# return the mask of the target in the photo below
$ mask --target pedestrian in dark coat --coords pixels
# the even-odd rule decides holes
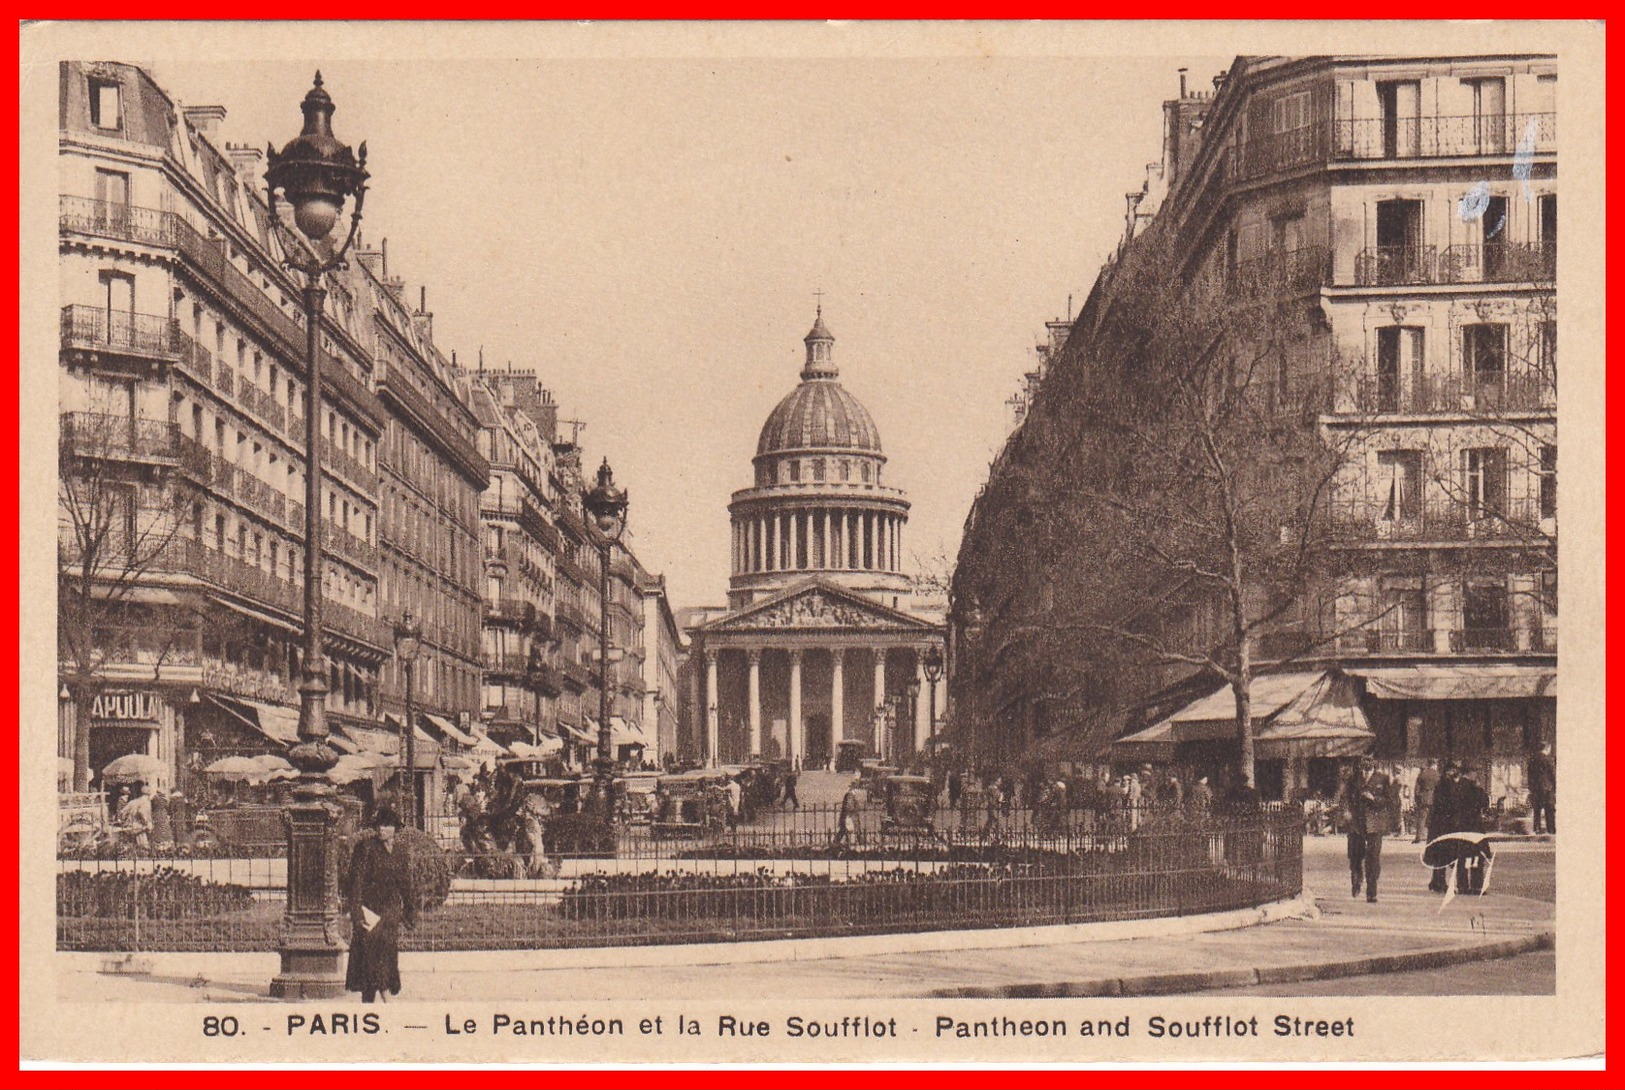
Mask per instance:
[[[1531,829],[1536,833],[1555,833],[1555,763],[1552,757],[1552,745],[1548,742],[1542,745],[1539,751],[1530,757],[1528,765],[1528,777],[1530,801],[1533,812]]]
[[[1415,823],[1414,842],[1421,843],[1429,838],[1431,814],[1441,777],[1436,760],[1430,760],[1418,773],[1414,787]]]
[[[1392,829],[1393,784],[1389,774],[1376,768],[1374,759],[1368,754],[1360,758],[1358,768],[1345,784],[1340,794],[1347,816],[1347,851],[1353,896],[1359,896],[1363,883],[1368,903],[1377,902],[1383,837]]]
[[[1487,806],[1487,796],[1477,784],[1462,776],[1460,766],[1455,762],[1447,762],[1444,775],[1435,792],[1431,819],[1428,832],[1430,840],[1452,833],[1465,832],[1482,832],[1484,810]],[[1482,870],[1469,865],[1469,861],[1464,857],[1456,868],[1456,890],[1460,893],[1478,892],[1473,887],[1482,883]],[[1428,889],[1442,894],[1447,891],[1448,867],[1433,870]]]
[[[405,852],[394,839],[401,820],[393,809],[383,805],[372,820],[378,835],[357,841],[343,888],[353,924],[346,979],[346,989],[361,992],[363,1002],[373,1002],[378,993],[399,994],[401,986],[398,964],[400,931],[416,925],[417,899]]]

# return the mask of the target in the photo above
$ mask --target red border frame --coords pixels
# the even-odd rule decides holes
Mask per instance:
[[[496,1087],[521,1087],[566,1077],[571,1085],[604,1086],[649,1082],[655,1073],[662,1088],[756,1087],[768,1081],[785,1089],[828,1085],[832,1071],[851,1086],[884,1083],[889,1087],[984,1088],[991,1082],[1017,1081],[1027,1087],[1056,1087],[1134,1082],[1137,1087],[1183,1086],[1199,1080],[1209,1087],[1297,1087],[1310,1070],[1317,1090],[1368,1089],[1376,1074],[1395,1084],[1413,1083],[1435,1090],[1452,1087],[1522,1090],[1532,1086],[1599,1087],[1613,1085],[1606,1072],[1479,1067],[1456,1071],[1372,1067],[1328,1069],[1308,1063],[1236,1070],[1150,1064],[1108,1071],[1044,1068],[990,1070],[912,1067],[879,1069],[845,1068],[743,1069],[638,1067],[615,1069],[544,1068],[528,1070],[448,1065],[419,1070],[345,1068],[333,1071],[331,1081],[350,1087],[442,1087],[451,1071],[475,1073],[464,1082]],[[862,19],[971,19],[988,14],[987,3],[816,5],[778,0],[766,5],[747,5],[737,0],[688,7],[638,0],[609,6],[594,17],[606,20],[716,18],[821,20],[848,16],[839,7],[863,7]],[[212,1088],[222,1083],[222,1071],[76,1068],[56,1071],[20,1070],[13,1085],[24,1087],[77,1087],[115,1081],[123,1087]],[[404,18],[475,20],[534,17],[536,9],[509,0],[464,4],[454,16],[435,15],[426,3],[352,0],[339,16],[327,8],[326,18]],[[1363,17],[1389,19],[1461,18],[1518,20],[1531,14],[1528,3],[1509,0],[1479,0],[1469,8],[1436,1],[1427,3],[1364,5]],[[74,5],[71,21],[102,19],[170,20],[219,17],[221,4],[187,0],[158,4],[90,0]],[[1277,0],[1257,0],[1217,12],[1212,5],[1179,0],[1133,16],[1142,19],[1299,19],[1306,9]],[[229,1077],[235,1087],[286,1090],[291,1072],[280,1064],[234,1069]],[[1050,0],[1000,10],[998,19],[1066,19],[1101,16]],[[1606,12],[1590,6],[1546,4],[1538,12],[1544,18],[1603,20]],[[310,1085],[323,1085],[327,1071],[299,1071],[296,1077]],[[1619,831],[1622,820],[1617,813],[1606,819],[1605,833]],[[16,924],[17,897],[7,899],[8,923]],[[5,556],[16,568],[17,547],[8,536]],[[1607,242],[1618,243],[1622,234],[1616,220],[1610,227]],[[1618,869],[1609,869],[1608,892],[1621,884]],[[1616,756],[1608,770],[1625,772],[1625,760]],[[280,13],[267,10],[256,18],[281,19]],[[1617,390],[1607,407],[1625,404]],[[582,19],[583,13],[567,12],[559,18]],[[19,390],[7,392],[20,410]],[[1618,96],[1609,83],[1609,104]],[[1621,960],[1611,954],[1608,967]],[[18,882],[14,867],[9,882]]]

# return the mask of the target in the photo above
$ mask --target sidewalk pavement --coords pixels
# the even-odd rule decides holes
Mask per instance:
[[[793,995],[805,999],[1163,995],[1259,984],[1305,982],[1303,994],[1314,995],[1313,981],[1368,973],[1406,971],[1512,955],[1555,946],[1555,903],[1540,896],[1553,848],[1545,843],[1502,844],[1488,897],[1457,897],[1442,911],[1406,841],[1388,842],[1380,903],[1351,898],[1342,837],[1309,838],[1305,842],[1306,897],[1268,911],[1059,927],[583,951],[509,951],[402,954],[403,1001],[535,999],[641,999],[653,996]],[[186,1002],[264,1001],[278,962],[276,954],[117,954],[59,953],[58,996],[63,1001]],[[1506,876],[1511,893],[1496,892]]]

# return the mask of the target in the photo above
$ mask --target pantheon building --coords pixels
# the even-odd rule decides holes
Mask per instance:
[[[841,385],[833,354],[834,339],[822,320],[821,310],[805,340],[806,355],[799,382],[774,408],[762,428],[753,461],[753,484],[731,495],[731,571],[727,609],[706,611],[691,628],[690,674],[697,748],[708,764],[791,757],[806,767],[822,767],[841,740],[863,742],[869,755],[902,761],[926,743],[934,717],[921,654],[944,639],[939,620],[911,612],[912,579],[904,573],[903,533],[910,506],[904,491],[887,485],[881,439],[869,412]],[[916,700],[907,699],[911,680],[920,682]],[[938,685],[938,706],[947,693]]]

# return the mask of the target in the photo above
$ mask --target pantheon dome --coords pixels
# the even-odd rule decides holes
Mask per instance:
[[[805,339],[806,355],[799,382],[772,410],[762,428],[753,460],[753,487],[734,493],[729,507],[734,537],[729,603],[734,610],[812,576],[827,578],[894,608],[906,608],[910,582],[902,573],[904,555],[901,540],[909,505],[903,491],[883,486],[885,456],[875,422],[859,400],[842,386],[833,356],[834,338],[822,320],[821,309]]]

